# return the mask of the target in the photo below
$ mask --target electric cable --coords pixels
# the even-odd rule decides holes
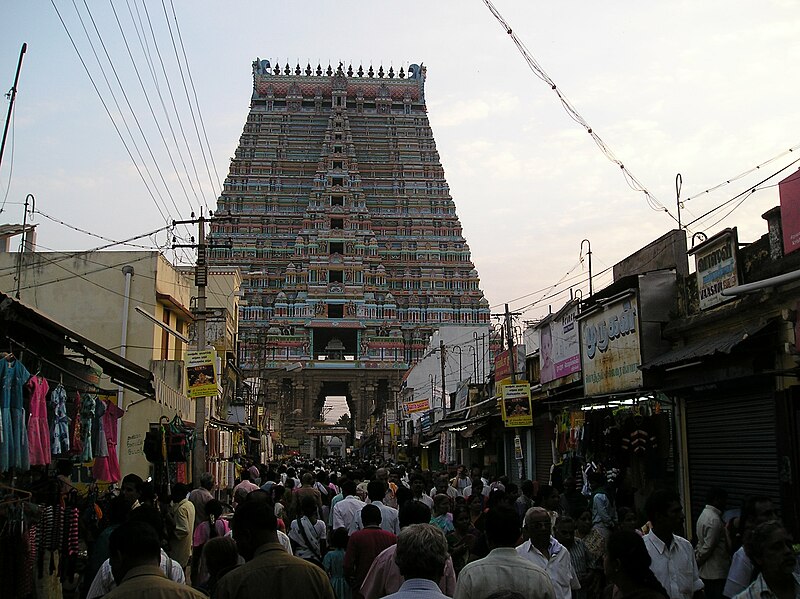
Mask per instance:
[[[76,52],[81,63],[112,124],[124,147],[135,167],[158,211],[165,222],[171,221],[164,213],[158,203],[130,149],[116,123],[85,62],[75,42],[54,1],[50,0],[53,7],[73,47]]]
[[[124,99],[141,135],[147,149],[174,208],[179,215],[180,211],[171,192],[157,160],[149,143],[139,120],[120,79],[113,61],[108,51],[104,41],[86,0],[83,0],[85,8],[94,28],[95,32],[122,93]],[[154,187],[163,201],[157,186],[151,174],[144,158],[139,151],[121,108],[116,100],[116,96],[106,76],[103,68],[76,4],[75,0],[72,0],[74,6],[101,71],[130,137],[153,183]],[[190,202],[190,209],[193,207]]]
[[[147,7],[146,2],[142,3],[152,38],[155,51],[159,61],[174,112],[178,123],[178,127],[180,131],[190,157],[190,160],[194,166],[194,161],[190,150],[188,144],[179,111],[178,111],[169,77],[166,70],[160,51],[157,39]],[[195,189],[184,160],[170,117],[167,115],[167,120],[175,145],[176,151],[186,172],[188,181],[197,202],[199,208],[201,207],[200,200]],[[168,114],[166,107],[164,107],[165,115]],[[157,89],[161,98],[160,90]],[[195,169],[195,175],[197,175],[196,168]]]
[[[538,63],[523,43],[516,35],[508,23],[494,6],[490,0],[482,0],[489,10],[510,37],[528,65],[533,74],[547,84],[557,96],[567,114],[571,119],[584,128],[601,151],[608,159],[619,167],[627,184],[635,191],[642,193],[651,209],[665,213],[677,223],[678,220],[635,176],[614,153],[577,110],[561,91],[553,80]]]
[[[170,5],[175,22],[176,29],[184,60],[187,71],[188,78],[191,85],[195,103],[197,107],[198,115],[206,144],[208,150],[209,160],[214,169],[214,173],[217,181],[217,189],[222,190],[222,184],[213,157],[204,122],[193,79],[191,73],[188,59],[186,53],[177,17],[175,11],[173,1],[170,0]],[[205,153],[203,150],[203,157],[205,162]],[[206,169],[208,170],[208,165],[206,162]],[[212,181],[212,190],[214,188]]]
[[[212,193],[214,189],[213,183],[206,159],[193,107],[189,95],[185,76],[182,67],[171,25],[165,2],[162,0],[161,2],[175,57],[182,83],[197,139],[206,168],[210,183]],[[209,210],[202,188],[194,161],[193,155],[190,150],[189,154],[195,174],[203,203],[207,211]],[[189,150],[189,146],[184,134],[184,140]],[[175,18],[176,26],[177,28],[177,18]],[[173,6],[173,16],[175,15]]]

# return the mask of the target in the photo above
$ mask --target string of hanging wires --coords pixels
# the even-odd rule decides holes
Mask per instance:
[[[158,117],[150,99],[152,95],[147,89],[132,49],[125,32],[125,28],[112,0],[109,1],[117,25],[153,122],[161,139],[163,146],[190,210],[195,212],[195,206],[201,208],[208,207],[196,164],[170,81],[166,65],[158,46],[156,30],[146,7],[144,8],[147,27],[142,19],[142,13],[135,1],[138,25],[129,1],[127,6],[141,49],[149,68],[153,86],[160,100],[163,117]],[[113,73],[117,86],[121,91],[127,108],[146,147],[150,158],[171,205],[178,215],[173,215],[152,173],[137,144],[114,92],[114,88],[109,81],[83,17],[74,0],[72,2],[85,34],[118,112],[120,120],[128,134],[129,141],[125,138],[86,63],[66,23],[54,1],[50,0],[83,66],[113,125],[147,190],[164,221],[177,220],[180,213],[165,176],[144,131],[143,123],[132,106],[131,99],[120,77],[94,15],[85,0],[84,7],[87,17],[91,21],[95,35],[104,52],[105,58]],[[194,113],[195,108],[192,104],[183,74],[184,67],[178,54],[166,5],[162,5],[173,44],[176,62],[181,73],[184,86],[184,94],[191,113],[196,135],[206,164],[205,149],[202,143],[200,133]],[[155,51],[161,69],[161,75],[166,83],[170,98],[171,110],[167,107],[159,83],[159,75],[153,67],[153,61],[150,49],[151,43]],[[172,147],[168,140],[161,120],[165,120],[172,140]],[[194,175],[194,179],[190,173],[182,147],[185,147]],[[210,146],[207,142],[207,134],[201,117],[201,123],[210,155]],[[209,168],[207,168],[208,179],[212,189],[214,185]],[[192,202],[189,191],[184,183],[185,177],[195,201]],[[172,6],[174,25],[178,28],[177,17]],[[180,131],[183,144],[179,143],[176,128]],[[185,231],[186,238],[191,238],[188,226]],[[186,255],[186,251],[181,249],[185,260],[191,261]],[[180,38],[181,48],[185,57],[185,48]],[[172,125],[173,118],[178,121],[177,127]],[[175,158],[176,153],[178,161],[183,168],[179,168]],[[134,153],[139,157],[139,162],[133,157]],[[156,195],[162,200],[160,204],[156,199]],[[149,178],[149,182],[145,177],[145,172]],[[203,199],[198,196],[198,189]],[[195,104],[197,99],[195,90]],[[197,109],[199,114],[199,103]]]
[[[627,184],[635,191],[643,194],[650,208],[656,211],[665,213],[677,223],[678,218],[652,194],[612,151],[560,90],[553,79],[549,76],[533,57],[525,45],[516,35],[508,23],[494,6],[490,0],[483,0],[484,3],[512,40],[533,73],[553,90],[569,117],[585,129],[601,151],[608,159],[619,167]]]

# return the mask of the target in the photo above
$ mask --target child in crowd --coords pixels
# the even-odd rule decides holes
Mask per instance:
[[[339,528],[333,531],[331,538],[331,549],[325,556],[323,562],[324,568],[328,575],[336,597],[336,599],[352,599],[352,592],[344,574],[344,560],[348,539],[348,531],[344,528]]]

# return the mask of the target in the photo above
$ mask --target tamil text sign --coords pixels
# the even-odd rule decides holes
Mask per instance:
[[[737,261],[738,237],[735,228],[725,230],[697,247],[691,252],[695,255],[700,309],[707,309],[733,298],[721,295],[723,290],[738,285]]]
[[[508,348],[498,354],[495,359],[495,381],[499,381],[510,377],[512,372],[511,355]],[[514,357],[514,370],[516,374],[521,374],[525,372],[525,345],[516,345],[516,353]]]
[[[406,414],[409,414],[426,411],[430,410],[430,399],[425,399],[403,403]]]
[[[585,395],[594,395],[639,388],[642,384],[642,374],[639,369],[641,358],[638,324],[638,308],[636,295],[632,295],[605,306],[581,320],[581,348]]]
[[[503,385],[501,394],[505,424],[508,427],[513,427],[532,426],[532,416],[530,386],[528,382]]]

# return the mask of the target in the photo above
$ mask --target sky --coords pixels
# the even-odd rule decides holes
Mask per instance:
[[[481,0],[264,2],[183,0],[44,1],[4,0],[0,6],[0,90],[11,89],[21,44],[27,42],[13,120],[0,171],[0,199],[6,198],[0,222],[21,222],[25,195],[34,194],[37,211],[105,238],[120,240],[156,230],[172,219],[186,219],[203,204],[213,209],[247,115],[252,88],[251,64],[257,57],[286,64],[390,66],[427,65],[426,95],[429,118],[450,189],[485,292],[495,312],[507,302],[530,321],[560,307],[569,296],[569,284],[586,289],[587,261],[581,259],[582,239],[591,243],[596,290],[610,282],[610,273],[599,273],[677,225],[665,212],[651,209],[644,195],[630,188],[620,169],[601,152],[588,133],[566,113],[551,87],[535,76],[508,35]],[[675,174],[682,174],[683,222],[692,221],[800,158],[800,112],[797,108],[798,76],[792,69],[800,63],[800,12],[791,0],[675,2],[605,2],[495,0],[495,6],[531,55],[611,151],[663,206],[676,215]],[[738,226],[740,242],[753,242],[767,231],[760,214],[779,203],[777,187],[767,187],[691,225],[689,232],[712,235],[727,226]],[[121,132],[128,137],[80,23],[77,6],[143,158],[129,143],[140,169],[149,164],[154,201],[114,128],[55,10],[61,15]],[[39,249],[82,250],[106,243],[36,214]],[[182,70],[192,104],[195,91],[208,142],[201,153],[164,13],[177,37],[172,12],[173,1],[194,90]],[[161,105],[172,110],[171,91],[184,132],[173,115],[171,121],[178,145],[192,150],[178,154]],[[159,87],[157,92],[139,41],[145,31]],[[104,45],[140,125],[133,119],[105,57]],[[136,242],[167,247],[166,231]],[[151,38],[154,34],[171,87],[167,87]],[[124,44],[127,39],[146,91],[142,90]],[[158,118],[174,167],[148,108],[148,100]],[[772,185],[798,168],[795,164],[764,185]],[[748,171],[743,177],[706,194],[709,189]],[[111,8],[116,8],[124,40]]]

